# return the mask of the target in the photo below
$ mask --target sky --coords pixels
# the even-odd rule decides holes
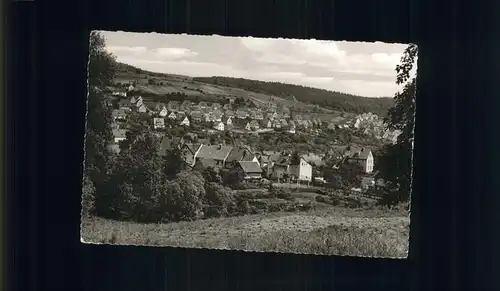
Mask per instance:
[[[395,69],[407,45],[377,42],[357,42],[335,41],[241,37],[206,36],[179,34],[138,33],[100,31],[106,40],[106,49],[117,57],[118,61],[146,70],[156,72],[185,75],[194,77],[223,76],[266,81],[275,81],[324,89],[368,97],[392,97],[401,88],[395,84],[396,76]]]

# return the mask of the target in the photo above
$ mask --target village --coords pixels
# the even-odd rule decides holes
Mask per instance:
[[[200,101],[198,104],[188,100],[182,102],[173,100],[165,102],[146,102],[142,96],[133,93],[135,88],[131,84],[123,90],[112,92],[108,97],[109,105],[113,107],[112,111],[114,144],[110,146],[115,153],[120,151],[119,143],[126,139],[127,119],[132,111],[147,117],[151,127],[161,139],[159,155],[165,155],[167,151],[176,148],[181,150],[184,162],[192,168],[199,164],[216,169],[238,166],[245,174],[245,181],[263,181],[277,183],[291,183],[306,187],[327,184],[324,176],[318,171],[319,167],[324,168],[326,156],[331,156],[333,152],[302,152],[296,157],[291,157],[294,153],[293,149],[275,150],[262,150],[243,143],[235,144],[222,139],[215,139],[214,136],[231,134],[244,136],[271,134],[286,134],[291,135],[306,134],[310,136],[318,135],[323,131],[335,132],[337,130],[363,132],[385,142],[394,142],[398,133],[384,130],[382,120],[376,115],[369,113],[361,114],[349,119],[341,116],[328,117],[322,116],[316,117],[312,114],[300,114],[271,102],[264,107],[235,105],[235,99],[227,98],[224,103]],[[372,187],[384,183],[374,179],[374,157],[371,148],[349,145],[337,145],[336,150],[338,162],[354,162],[360,165],[363,172],[359,184],[350,189],[355,192],[365,192]],[[173,136],[166,131],[176,127],[181,127],[185,129],[182,136]]]

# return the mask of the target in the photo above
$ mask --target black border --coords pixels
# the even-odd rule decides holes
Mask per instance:
[[[52,290],[170,290],[240,289],[267,290],[286,289],[309,290],[337,288],[351,290],[377,289],[384,290],[498,290],[498,250],[488,232],[494,229],[496,209],[493,202],[496,184],[493,176],[495,141],[490,138],[495,131],[495,104],[494,60],[498,60],[498,49],[491,45],[496,34],[492,24],[494,7],[481,6],[482,12],[460,6],[458,2],[418,1],[314,1],[310,0],[198,1],[185,0],[141,1],[42,1],[11,3],[9,50],[6,135],[8,235],[8,280],[17,289]],[[419,73],[417,99],[417,114],[410,256],[408,260],[368,259],[193,250],[82,245],[79,241],[81,167],[85,109],[87,37],[91,29],[204,34],[243,35],[364,41],[415,42],[419,45]]]

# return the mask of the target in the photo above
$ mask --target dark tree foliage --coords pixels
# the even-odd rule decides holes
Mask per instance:
[[[113,56],[105,51],[105,42],[103,37],[97,32],[91,32],[89,40],[88,88],[85,145],[84,172],[83,190],[84,194],[82,203],[83,211],[90,210],[85,208],[87,204],[91,203],[104,189],[108,174],[112,167],[112,155],[108,150],[108,146],[113,139],[111,125],[111,109],[106,105],[106,101],[103,94],[105,87],[112,84],[115,71],[115,60]],[[87,191],[90,184],[95,188],[91,191]]]
[[[350,161],[342,162],[336,172],[340,176],[342,185],[352,187],[358,187],[361,182],[361,178],[364,172],[362,167],[359,162]],[[339,183],[338,177],[333,177],[331,181],[333,183]]]
[[[94,182],[100,184],[103,175],[107,173],[109,169],[109,154],[107,149],[108,145],[112,140],[111,119],[111,110],[105,103],[105,99],[103,94],[105,87],[111,85],[115,72],[115,60],[113,56],[105,51],[105,44],[104,39],[98,32],[92,32],[90,36],[88,73],[88,88],[87,111],[85,146],[85,170]]]
[[[183,159],[183,155],[182,150],[176,147],[172,147],[174,148],[167,150],[166,155],[164,159],[165,163],[164,164],[164,173],[168,179],[172,179],[177,176],[177,174],[186,169],[186,164]]]
[[[298,152],[296,151],[294,151],[291,156],[291,160],[290,161],[291,165],[299,165],[300,163],[301,158]]]
[[[417,46],[411,43],[405,51],[401,59],[401,63],[395,68],[398,74],[397,79],[397,85],[404,85],[402,92],[395,94],[395,104],[389,111],[388,115],[384,121],[388,129],[401,131],[396,143],[392,145],[388,145],[381,150],[381,154],[378,160],[377,167],[378,173],[377,177],[382,178],[386,181],[388,193],[384,203],[390,205],[409,200],[411,181],[411,172],[415,117],[415,108],[416,78],[409,75],[415,63],[417,55]]]

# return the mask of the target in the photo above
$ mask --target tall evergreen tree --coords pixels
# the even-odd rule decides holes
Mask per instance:
[[[404,86],[402,91],[397,93],[394,98],[395,103],[393,107],[389,109],[388,115],[384,120],[386,127],[390,130],[397,130],[401,132],[395,144],[385,146],[381,151],[377,166],[378,172],[378,177],[383,178],[390,191],[386,197],[385,204],[393,204],[408,200],[411,186],[411,172],[415,117],[415,110],[416,76],[412,76],[411,72],[416,63],[417,53],[417,45],[411,44],[406,49],[401,59],[401,63],[396,67],[397,77],[396,84]]]
[[[88,72],[88,91],[86,125],[85,152],[85,170],[97,187],[101,184],[104,177],[108,172],[110,156],[108,146],[113,139],[111,125],[112,121],[110,108],[106,105],[103,93],[105,87],[111,85],[116,71],[116,64],[114,56],[105,51],[105,41],[102,35],[97,32],[90,33],[89,57]]]

